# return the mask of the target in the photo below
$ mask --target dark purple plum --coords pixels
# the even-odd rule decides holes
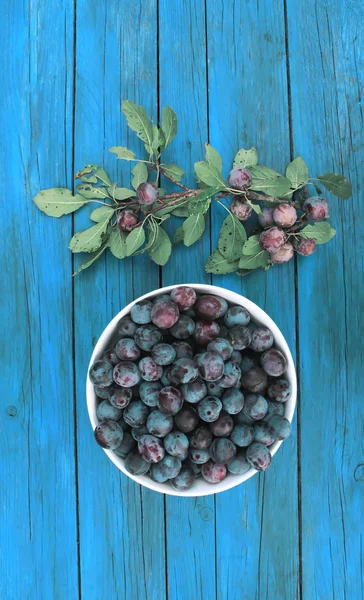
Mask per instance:
[[[167,453],[180,459],[183,460],[186,458],[188,452],[189,442],[188,438],[183,432],[177,431],[172,431],[168,433],[164,439],[164,447]]]
[[[233,305],[235,306],[230,307],[226,313],[224,317],[224,321],[227,328],[231,328],[237,326],[244,326],[244,327],[248,325],[250,321],[250,314],[247,309],[242,306],[238,305]]]
[[[252,213],[252,209],[242,197],[235,197],[230,204],[230,211],[241,221],[245,221],[250,217]]]
[[[304,202],[303,209],[309,216],[310,220],[315,221],[319,221],[328,218],[329,214],[329,206],[327,201],[323,198],[319,196],[315,196],[309,198]]]
[[[196,293],[194,289],[190,287],[186,286],[178,286],[172,290],[171,294],[171,298],[177,305],[180,310],[185,310],[191,307],[195,303],[196,299]]]
[[[268,469],[271,463],[272,457],[268,449],[264,444],[258,442],[254,442],[246,449],[246,456],[247,460],[251,466],[255,469],[260,471],[264,471]]]
[[[185,358],[181,358],[176,360],[172,366],[171,371],[171,378],[179,384],[189,383],[194,381],[198,378],[199,371],[195,362],[193,359]]]
[[[181,314],[175,324],[170,328],[170,332],[173,337],[179,340],[183,340],[187,339],[194,333],[195,329],[195,323],[188,315]]]
[[[138,441],[138,451],[141,456],[149,463],[156,463],[162,460],[165,455],[165,451],[162,442],[156,437],[153,435],[147,434],[141,436]]]
[[[237,424],[231,433],[230,438],[236,446],[241,447],[247,447],[253,442],[254,438],[254,430],[252,426],[244,424]]]
[[[263,249],[269,252],[275,252],[281,248],[285,244],[286,240],[286,236],[285,232],[281,229],[277,227],[273,227],[263,231],[260,235],[260,244]]]
[[[237,454],[237,449],[234,443],[230,439],[221,437],[219,438],[215,438],[210,447],[210,452],[212,460],[216,463],[225,464],[231,460]]]
[[[312,254],[315,250],[316,248],[316,242],[314,239],[306,238],[308,239],[302,238],[298,238],[300,239],[293,241],[294,248],[299,255],[304,256],[308,256]]]
[[[159,365],[165,366],[171,364],[176,358],[176,351],[171,344],[164,343],[160,343],[155,345],[152,349],[151,354],[155,362]]]
[[[206,385],[204,381],[200,379],[196,379],[195,381],[188,383],[182,384],[180,387],[183,399],[187,402],[192,403],[190,404],[195,404],[204,398],[207,394],[207,389]]]
[[[117,332],[119,336],[122,336],[133,337],[136,331],[137,327],[136,325],[129,316],[124,316],[120,321],[118,325],[118,329]]]
[[[197,364],[199,373],[201,378],[206,381],[213,382],[220,380],[224,373],[224,363],[220,355],[214,352],[203,352],[203,353],[196,355],[195,359]]]
[[[203,425],[199,425],[192,433],[190,439],[190,447],[196,449],[200,450],[209,448],[213,438],[212,434],[210,430],[207,426]]]
[[[119,358],[118,363],[120,360],[133,361],[138,359],[140,355],[140,349],[134,340],[130,338],[123,338],[117,342],[115,348],[115,352],[118,358]]]
[[[244,374],[252,368],[258,365],[258,361],[256,356],[253,352],[246,350],[241,354],[242,358],[240,365],[240,368],[242,375]]]
[[[217,319],[225,314],[228,308],[226,300],[220,297],[209,295],[204,295],[196,299],[195,303],[194,308],[199,319],[203,320],[210,321]]]
[[[122,388],[118,386],[114,385],[111,389],[109,396],[109,400],[112,405],[116,408],[120,409],[124,409],[130,402],[132,398],[132,392],[130,388]]]
[[[268,404],[266,399],[262,395],[250,393],[250,394],[245,395],[245,400],[243,410],[244,414],[248,417],[254,420],[259,420],[264,418],[268,410]]]
[[[150,463],[145,460],[138,452],[139,451],[135,450],[128,454],[125,461],[125,467],[128,472],[133,475],[138,476],[144,475],[148,472],[150,467]]]
[[[161,389],[158,395],[158,399],[157,404],[160,411],[166,414],[170,415],[174,415],[178,413],[182,407],[183,403],[183,399],[180,390],[172,386],[168,386]]]
[[[222,397],[222,402],[223,408],[228,414],[233,415],[239,413],[242,409],[244,405],[244,397],[243,393],[239,390],[234,388],[232,388],[225,391]]]
[[[263,352],[271,348],[274,342],[274,338],[273,334],[269,328],[262,326],[255,329],[251,334],[251,339],[250,348],[255,352]]]
[[[120,425],[113,420],[104,420],[99,423],[96,427],[94,431],[94,435],[96,440],[99,445],[105,449],[114,450],[120,446],[123,440],[124,432]]]
[[[114,349],[107,349],[103,354],[103,359],[108,361],[109,362],[114,366],[120,362],[120,360],[116,353]]]
[[[196,343],[202,348],[206,347],[209,343],[218,337],[220,333],[220,328],[216,321],[197,321],[195,326],[194,337]]]
[[[235,350],[243,350],[248,347],[251,341],[251,334],[248,328],[244,326],[239,325],[235,325],[229,329],[228,333],[228,337],[229,341]]]
[[[262,210],[262,214],[258,216],[258,220],[261,226],[264,228],[272,227],[274,224],[273,216],[274,208],[263,208]]]
[[[183,358],[183,357],[188,358],[193,358],[194,353],[192,348],[190,344],[184,341],[181,341],[177,342],[173,342],[173,344],[172,345],[176,353],[176,359]]]
[[[223,411],[221,411],[217,420],[209,424],[210,430],[214,436],[219,437],[225,437],[229,436],[234,427],[234,421],[231,415]]]
[[[148,206],[153,204],[157,201],[158,197],[158,188],[153,184],[149,182],[145,182],[140,184],[137,189],[137,199],[139,203],[143,206]]]
[[[261,357],[261,364],[264,370],[268,375],[276,377],[280,377],[285,371],[287,367],[287,361],[283,353],[277,349],[272,348],[263,353]]]
[[[140,360],[138,364],[141,376],[145,381],[149,382],[153,382],[158,381],[161,377],[163,373],[163,368],[155,362],[151,356],[147,356]]]
[[[242,384],[245,389],[249,391],[258,393],[263,391],[267,388],[268,380],[266,372],[260,367],[256,366],[257,367],[252,367],[242,375]]]
[[[139,441],[140,437],[143,435],[149,434],[145,424],[141,426],[137,427],[132,427],[131,430],[131,434],[133,438],[135,441]]]
[[[157,406],[158,396],[159,392],[163,387],[161,381],[152,382],[144,381],[140,383],[139,392],[140,398],[143,403],[150,407],[154,407]]]
[[[157,409],[154,409],[149,415],[147,419],[146,425],[148,432],[155,436],[160,437],[165,437],[173,428],[173,420],[172,416],[164,413]]]
[[[152,350],[153,346],[157,344],[161,340],[162,336],[162,332],[155,326],[151,324],[147,324],[138,327],[135,332],[134,338],[138,346],[143,350],[149,352]]]
[[[210,460],[210,454],[208,450],[206,449],[202,449],[190,448],[189,452],[188,453],[189,459],[194,463],[199,464],[203,464]]]
[[[138,302],[132,306],[130,313],[131,318],[136,324],[141,325],[151,323],[152,302],[148,300],[143,300]]]
[[[200,401],[197,407],[199,417],[203,422],[211,423],[217,420],[222,408],[222,404],[220,399],[212,396],[208,396],[204,398],[204,399]]]
[[[140,380],[140,371],[137,365],[130,361],[123,361],[114,367],[113,373],[113,377],[116,384],[120,386],[125,388],[129,388],[134,386],[138,384]]]
[[[124,209],[117,212],[117,223],[120,231],[124,233],[128,233],[134,229],[135,225],[139,222],[139,218],[138,213],[132,210]]]
[[[280,402],[282,403],[286,402],[289,398],[291,394],[292,390],[290,383],[285,379],[281,378],[279,379],[273,380],[269,383],[268,388],[268,397],[272,400],[276,402]]]
[[[181,470],[175,478],[171,480],[172,487],[179,491],[185,491],[191,488],[195,480],[195,474],[191,468],[183,465]]]
[[[234,350],[230,358],[230,361],[240,367],[241,364],[243,360],[242,353],[238,350]]]
[[[116,407],[110,404],[109,400],[103,400],[98,406],[96,412],[97,417],[99,421],[110,420],[117,421],[121,418],[122,414],[122,409]]]
[[[240,380],[241,376],[241,372],[239,366],[234,363],[230,361],[226,361],[224,367],[224,371],[223,375],[218,382],[220,387],[224,388],[231,388],[235,386]]]
[[[225,478],[227,473],[227,467],[223,464],[216,464],[211,460],[201,466],[201,474],[204,479],[208,482],[214,484],[219,483]]]
[[[91,367],[89,371],[89,376],[92,383],[100,388],[104,388],[110,386],[113,382],[113,365],[109,361],[105,360],[97,360]]]
[[[189,433],[195,429],[197,425],[199,420],[195,410],[188,404],[184,404],[181,410],[175,415],[174,420],[176,428],[185,433]]]
[[[125,409],[123,415],[124,421],[131,427],[138,427],[143,425],[146,423],[149,413],[149,409],[144,403],[139,400],[133,400]]]
[[[233,348],[229,341],[220,337],[210,342],[207,347],[207,351],[215,352],[221,356],[224,361],[228,360],[231,356],[233,352]]]
[[[153,306],[151,313],[152,322],[160,329],[168,329],[172,327],[178,320],[179,316],[179,311],[178,307],[174,302],[170,301],[166,301],[162,302],[159,302]]]
[[[120,446],[113,451],[118,455],[118,456],[122,458],[126,458],[127,455],[136,448],[136,442],[130,434],[129,432],[124,432],[123,440]]]
[[[221,399],[222,396],[225,391],[225,389],[221,387],[218,383],[214,382],[210,382],[206,381],[207,393],[207,395],[209,395],[217,397]]]
[[[229,173],[228,178],[228,182],[230,187],[237,190],[246,190],[251,185],[252,181],[252,176],[249,170],[242,168],[233,168]]]

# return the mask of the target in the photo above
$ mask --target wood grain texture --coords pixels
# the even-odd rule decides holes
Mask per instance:
[[[73,23],[73,3],[63,0],[56,5],[46,7],[40,2],[11,3],[4,8],[2,33],[0,42],[2,66],[0,129],[1,200],[0,209],[2,227],[0,284],[2,309],[0,446],[1,462],[0,478],[1,502],[0,549],[1,557],[0,597],[7,600],[23,598],[77,598],[77,546],[75,494],[72,349],[71,259],[67,246],[71,233],[71,218],[59,220],[47,219],[30,200],[40,188],[71,184]],[[63,66],[59,71],[59,56]]]
[[[362,23],[364,15],[363,6],[357,2],[304,3],[295,1],[288,4],[288,22],[294,151],[305,158],[313,175],[331,171],[343,172],[350,177],[354,188],[353,198],[345,202],[330,196],[330,214],[338,235],[329,244],[319,247],[315,255],[298,261],[298,292],[301,401],[302,545],[302,581],[304,598],[363,598],[363,471],[363,438],[364,412],[362,399],[363,327],[362,321],[363,301],[362,287],[363,277],[363,137],[362,89],[364,72]]]
[[[204,157],[204,144],[208,139],[207,114],[206,48],[204,1],[189,1],[172,4],[166,0],[161,0],[159,4],[160,42],[160,106],[170,104],[178,115],[178,135],[165,154],[166,163],[175,162],[187,171],[184,180],[187,185],[195,185],[193,164]],[[179,600],[190,598],[197,600],[212,599],[216,597],[215,567],[215,521],[214,498],[210,496],[205,498],[166,498],[166,530],[167,550],[168,600]],[[177,247],[166,267],[162,271],[162,285],[187,282],[210,282],[210,278],[204,271],[203,265],[210,250],[210,228],[208,223],[203,240],[190,248]],[[176,231],[182,220],[174,218],[170,230]],[[166,43],[173,30],[173,44]]]
[[[257,146],[261,163],[283,171],[290,159],[284,21],[283,4],[278,0],[263,6],[258,2],[242,3],[234,0],[222,1],[211,0],[207,2],[208,59],[210,141],[223,155],[225,177],[231,168],[235,152],[241,147]],[[299,579],[296,433],[294,424],[292,437],[286,441],[273,460],[272,468],[265,474],[258,475],[241,486],[216,497],[216,552],[218,599],[230,600],[269,598],[273,600],[294,600],[298,597]],[[293,353],[295,348],[294,274],[293,264],[288,264],[265,273],[261,271],[242,279],[235,275],[213,276],[213,282],[243,294],[267,311],[281,329]],[[213,221],[213,248],[216,247],[221,222],[224,217],[223,209],[215,205]]]
[[[158,269],[140,256],[133,266],[133,260],[118,261],[110,255],[104,257],[100,263],[75,280],[76,379],[77,387],[81,575],[81,595],[88,600],[101,597],[118,598],[159,599],[164,597],[165,583],[164,536],[164,510],[163,497],[144,490],[118,471],[95,444],[88,418],[85,401],[85,377],[90,354],[98,337],[113,315],[134,298],[159,286]],[[156,58],[156,2],[110,4],[105,2],[94,4],[92,10],[87,2],[78,2],[77,23],[75,163],[78,169],[90,162],[104,163],[108,168],[111,177],[127,186],[131,165],[124,167],[106,150],[117,143],[126,145],[139,153],[142,149],[133,132],[127,131],[125,120],[120,111],[121,99],[130,99],[144,104],[150,116],[156,117],[157,81]],[[89,226],[86,209],[75,217],[76,230]]]

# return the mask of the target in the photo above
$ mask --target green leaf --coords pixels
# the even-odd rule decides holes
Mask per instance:
[[[257,151],[255,147],[251,147],[250,149],[246,150],[243,148],[238,151],[234,159],[233,168],[247,168],[256,165],[258,161],[258,156]]]
[[[167,262],[171,254],[172,249],[172,245],[169,237],[165,230],[160,226],[156,224],[156,234],[154,242],[151,248],[148,249],[148,254],[153,261],[160,266],[164,266]]]
[[[146,113],[145,109],[141,106],[137,105],[130,100],[122,101],[122,111],[126,117],[129,127],[136,132],[138,137],[146,143],[148,153],[151,151],[153,140],[153,133],[152,124]]]
[[[350,183],[347,178],[346,178],[340,174],[334,173],[327,173],[324,175],[317,178],[323,186],[329,191],[341,199],[348,199],[352,194],[352,188]]]
[[[90,253],[86,259],[82,263],[75,273],[73,273],[73,277],[74,276],[78,274],[82,271],[91,266],[103,253],[107,247],[109,242],[105,241],[101,247],[97,250],[94,252]]]
[[[140,184],[146,182],[148,179],[148,170],[145,164],[146,163],[138,162],[133,168],[131,172],[133,175],[133,179],[132,177],[131,183],[134,189],[135,189],[136,191]]]
[[[94,209],[90,215],[90,219],[95,222],[99,223],[105,219],[107,218],[110,219],[114,212],[113,208],[109,206],[103,206],[101,207]]]
[[[220,187],[220,189],[226,189],[227,186],[220,172],[215,166],[208,163],[209,162],[201,161],[195,163],[195,170],[196,178],[200,181],[209,186]]]
[[[316,240],[316,244],[322,244],[327,242],[336,235],[336,230],[332,228],[329,223],[325,222],[321,222],[313,225],[308,225],[294,235],[299,235],[300,237],[312,239]]]
[[[127,256],[126,235],[120,232],[118,228],[114,227],[111,232],[108,244],[111,252],[115,257],[119,259],[123,259]]]
[[[196,215],[190,215],[184,222],[182,226],[184,233],[184,244],[188,247],[190,246],[200,239],[204,232],[205,226],[205,217],[201,214]]]
[[[136,158],[136,154],[125,147],[120,146],[116,146],[109,149],[109,152],[114,153],[116,154],[116,158],[125,160],[130,161],[134,160]]]
[[[196,196],[191,199],[189,203],[189,209],[192,214],[205,214],[208,210],[211,203],[211,199],[214,194],[219,192],[221,188],[218,187],[214,188],[209,187],[203,190]]]
[[[165,138],[165,148],[173,140],[177,133],[177,117],[174,111],[168,106],[163,108],[162,115],[162,128]]]
[[[81,195],[73,195],[72,191],[65,188],[50,188],[39,192],[33,199],[33,201],[39,209],[47,215],[58,218],[64,215],[69,214],[77,210],[87,202]]]
[[[257,254],[246,256],[242,256],[239,261],[239,268],[251,270],[259,267],[263,267],[267,265],[269,261],[269,253],[264,250],[260,250]]]
[[[172,212],[173,215],[178,217],[182,217],[185,218],[189,216],[191,211],[190,212],[189,208],[187,201],[186,203],[180,206],[177,205]]]
[[[109,217],[104,219],[104,220],[89,228],[80,232],[77,232],[72,238],[69,244],[69,248],[73,253],[84,252],[93,252],[99,248],[103,243],[109,220]]]
[[[237,260],[242,254],[243,246],[246,240],[246,233],[242,223],[234,216],[236,215],[229,214],[223,222],[220,232],[218,243],[218,248],[222,255],[229,261]]]
[[[175,246],[184,241],[184,233],[183,226],[181,226],[176,230],[173,241],[173,246]]]
[[[260,204],[256,204],[250,201],[247,201],[247,202],[252,209],[257,215],[261,215],[262,213],[262,211],[259,205]]]
[[[111,182],[107,174],[103,168],[101,167],[99,167],[95,172],[94,174],[97,178],[99,180],[105,184],[107,185],[111,185]]]
[[[253,271],[250,269],[241,269],[237,271],[236,274],[241,277],[244,277],[250,274]]]
[[[160,167],[168,175],[177,181],[180,181],[185,172],[183,169],[176,165],[172,164],[161,164]]]
[[[145,233],[142,225],[137,227],[132,231],[128,235],[126,239],[127,256],[130,256],[144,244],[145,240]]]
[[[165,139],[163,131],[153,124],[152,127],[153,131],[153,135],[152,150],[154,154],[159,156],[165,146]]]
[[[103,187],[96,187],[90,184],[82,183],[84,184],[77,184],[76,188],[79,194],[85,198],[90,199],[105,199],[105,198],[109,199],[109,195],[106,188],[102,186]]]
[[[205,149],[206,151],[205,156],[206,160],[209,164],[213,166],[221,173],[222,169],[222,159],[220,155],[216,149],[210,144],[209,143],[205,143]]]
[[[271,169],[262,165],[256,165],[249,168],[252,175],[252,183],[249,189],[263,192],[269,195],[273,195],[279,197],[290,191],[291,185],[290,180],[282,176],[278,173]]]
[[[127,188],[122,187],[118,187],[114,184],[108,188],[109,193],[113,199],[121,201],[126,199],[133,198],[136,196],[135,191]]]
[[[322,193],[322,190],[321,189],[315,182],[311,182],[313,186],[314,186],[316,191],[318,194],[319,195],[323,194]]]
[[[307,183],[308,179],[308,168],[304,160],[300,157],[296,157],[287,167],[286,172],[286,176],[291,182],[293,189],[297,189]]]
[[[93,183],[97,183],[97,178],[93,173],[93,171],[97,169],[99,165],[86,165],[83,169],[78,171],[75,176],[75,179],[80,179],[85,182]]]
[[[260,243],[259,242],[260,236],[258,235],[253,235],[248,238],[244,244],[243,249],[243,255],[255,255],[259,253],[261,249]]]
[[[220,274],[226,274],[234,272],[238,267],[239,260],[229,261],[222,255],[220,251],[216,249],[210,256],[207,261],[205,266],[205,270],[207,273]]]

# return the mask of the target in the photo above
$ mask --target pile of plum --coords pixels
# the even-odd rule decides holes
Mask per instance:
[[[274,441],[288,438],[292,427],[284,415],[284,405],[291,393],[290,383],[282,377],[287,367],[286,357],[275,346],[271,330],[251,321],[249,312],[241,305],[230,305],[221,297],[197,294],[192,287],[178,286],[169,294],[161,294],[152,300],[143,300],[133,305],[129,315],[122,318],[118,326],[116,344],[91,366],[89,374],[99,400],[97,415],[99,422],[95,429],[95,439],[102,447],[113,451],[125,460],[125,468],[133,475],[149,475],[153,481],[161,483],[169,481],[176,490],[188,490],[200,475],[209,483],[219,483],[229,474],[240,475],[252,468],[265,471],[270,465],[272,457],[269,448]]]

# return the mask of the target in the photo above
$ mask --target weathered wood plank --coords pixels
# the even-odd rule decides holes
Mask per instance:
[[[243,3],[232,0],[225,1],[212,0],[207,2],[208,60],[210,142],[222,153],[225,175],[230,171],[235,152],[241,147],[257,146],[261,163],[283,171],[290,158],[283,2],[276,1],[262,5],[258,2]],[[298,561],[297,444],[294,423],[294,433],[275,456],[271,469],[264,475],[256,476],[241,486],[216,497],[216,536],[217,592],[219,600],[233,600],[270,598],[274,600],[293,600],[298,597],[299,577]],[[293,264],[274,268],[269,273],[259,272],[242,279],[235,275],[213,277],[214,283],[241,293],[257,303],[274,319],[283,332],[293,353],[295,344],[294,275]],[[214,249],[224,214],[223,209],[215,205],[212,232]]]
[[[159,17],[160,27],[160,101],[161,107],[169,103],[178,115],[178,135],[164,154],[166,162],[174,162],[186,170],[185,182],[189,185],[195,185],[193,166],[195,161],[203,159],[204,147],[208,135],[207,122],[206,50],[204,2],[171,3],[166,0],[161,0]],[[167,550],[168,600],[192,599],[197,600],[213,599],[216,595],[215,572],[215,518],[213,497],[201,498],[184,498],[166,497],[166,528]],[[202,241],[190,248],[177,247],[162,273],[162,284],[166,285],[187,282],[210,282],[210,278],[204,271],[203,266],[210,247],[209,225]],[[174,231],[181,223],[179,219],[175,219],[169,231]],[[167,42],[173,31],[173,44]]]
[[[298,260],[298,293],[301,399],[302,547],[302,572],[303,598],[313,600],[327,598],[363,598],[363,461],[362,435],[364,419],[362,396],[363,334],[363,210],[362,206],[363,128],[362,97],[364,64],[362,23],[364,18],[363,4],[356,2],[346,3],[338,1],[319,3],[288,2],[288,23],[294,150],[306,159],[313,176],[329,171],[344,172],[353,181],[353,198],[347,202],[330,197],[330,214],[338,236],[324,246],[320,246],[314,256]]]
[[[73,404],[71,259],[67,246],[71,233],[71,218],[53,220],[40,213],[30,199],[43,187],[71,185],[72,123],[73,2],[63,0],[54,6],[39,2],[11,3],[3,7],[3,23],[0,41],[2,68],[0,127],[1,202],[0,207],[2,228],[0,285],[2,306],[1,367],[1,427],[0,455],[1,522],[0,535],[1,563],[0,597],[9,600],[24,598],[78,598],[78,593]]]
[[[87,414],[84,393],[85,372],[91,351],[101,331],[114,314],[134,298],[159,286],[158,269],[139,256],[135,263],[130,259],[120,263],[109,254],[94,268],[84,272],[75,281],[75,308],[78,424],[79,490],[81,564],[82,595],[89,600],[100,597],[153,599],[158,600],[165,597],[164,518],[163,496],[144,490],[119,472],[94,442]],[[90,162],[104,162],[109,168],[110,176],[124,185],[130,184],[130,165],[117,164],[115,157],[107,152],[108,147],[118,144],[127,145],[133,150],[141,152],[142,145],[137,141],[134,133],[129,131],[120,110],[121,100],[130,99],[143,104],[151,116],[156,116],[157,81],[156,60],[156,5],[155,1],[114,4],[103,2],[91,6],[82,0],[77,7],[77,63],[75,161],[78,169]],[[80,229],[88,225],[87,210],[77,216],[75,228]]]

